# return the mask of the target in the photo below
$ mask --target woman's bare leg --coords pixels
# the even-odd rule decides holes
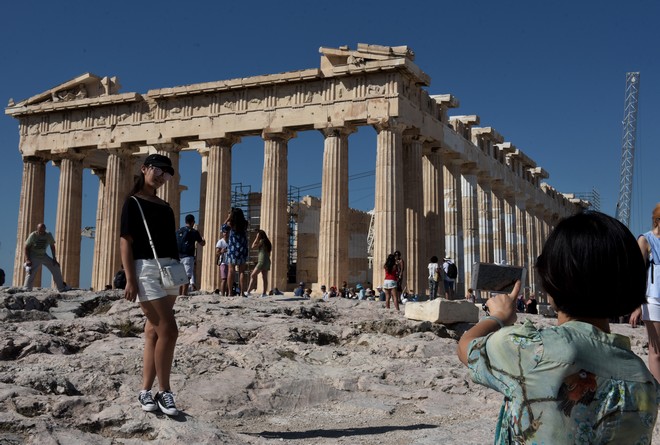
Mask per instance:
[[[143,379],[144,389],[148,389],[153,385],[154,375],[158,377],[160,391],[170,391],[170,377],[176,343],[178,336],[178,329],[174,315],[173,308],[177,296],[167,296],[159,299],[139,303],[148,320],[145,326],[145,342]]]
[[[647,330],[649,342],[649,368],[656,380],[660,381],[660,322],[650,321],[644,321]]]

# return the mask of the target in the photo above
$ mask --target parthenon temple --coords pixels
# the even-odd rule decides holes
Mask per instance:
[[[5,113],[18,119],[23,167],[13,284],[20,287],[24,278],[23,242],[44,216],[46,163],[51,160],[60,170],[55,238],[65,282],[77,287],[80,277],[82,174],[87,167],[99,178],[91,288],[103,289],[120,267],[119,224],[121,208],[142,160],[151,152],[169,156],[178,174],[157,192],[179,214],[181,188],[178,167],[181,152],[194,151],[202,158],[199,224],[211,247],[219,237],[221,226],[231,206],[232,149],[246,136],[263,137],[263,163],[260,225],[273,241],[271,284],[287,290],[288,246],[288,142],[302,131],[319,131],[324,136],[316,283],[340,284],[349,274],[349,204],[348,153],[350,136],[360,126],[371,126],[376,130],[375,199],[373,214],[373,283],[383,283],[385,256],[398,249],[406,260],[407,286],[420,291],[428,286],[426,266],[431,255],[450,256],[459,267],[458,296],[470,283],[472,264],[479,261],[527,266],[529,287],[536,292],[533,265],[547,236],[559,219],[582,210],[587,204],[542,182],[549,174],[492,127],[481,127],[478,115],[448,115],[460,102],[450,94],[431,95],[429,77],[415,64],[411,48],[358,44],[357,49],[320,47],[320,67],[296,71],[150,90],[146,93],[121,93],[117,78],[85,74],[16,104],[10,101]],[[199,264],[201,289],[211,291],[220,286],[213,248],[203,248]]]

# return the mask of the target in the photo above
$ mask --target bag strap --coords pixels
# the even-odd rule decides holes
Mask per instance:
[[[159,269],[163,269],[159,261],[158,262],[158,257],[156,251],[155,246],[152,239],[145,216],[142,209],[138,199],[137,199],[134,195],[130,197],[133,198],[137,204],[139,210],[148,236],[150,245],[154,255],[154,259],[155,259],[158,265]]]

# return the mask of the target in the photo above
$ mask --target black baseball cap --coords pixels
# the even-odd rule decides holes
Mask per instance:
[[[171,160],[167,157],[163,155],[157,154],[151,154],[145,159],[144,164],[146,166],[152,166],[157,167],[166,172],[174,176],[174,171]]]

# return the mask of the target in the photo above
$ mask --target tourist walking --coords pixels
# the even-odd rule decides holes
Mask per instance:
[[[638,242],[647,267],[646,290],[647,303],[638,308],[631,314],[630,322],[634,327],[639,323],[640,319],[644,321],[649,340],[648,357],[649,368],[657,380],[660,381],[660,203],[658,203],[652,213],[652,229],[639,237]]]
[[[459,341],[458,358],[468,367],[472,380],[503,394],[505,398],[496,425],[494,443],[583,444],[650,444],[657,416],[659,389],[658,384],[644,362],[632,352],[630,338],[610,332],[609,320],[629,313],[645,301],[645,266],[634,237],[626,227],[614,218],[598,212],[583,212],[562,220],[550,235],[536,263],[536,269],[551,306],[557,313],[557,326],[537,328],[530,319],[516,326],[516,302],[521,286],[519,280],[510,294],[497,294],[486,301],[490,314],[465,333]]]
[[[56,258],[56,251],[54,238],[51,233],[47,231],[44,223],[37,224],[37,230],[30,233],[24,245],[24,249],[25,261],[24,265],[26,272],[24,286],[28,291],[32,290],[35,277],[42,265],[46,267],[50,272],[57,287],[60,292],[72,289],[64,283],[61,271],[60,265]],[[50,247],[52,257],[49,257],[45,251]]]
[[[195,289],[195,264],[196,244],[203,246],[206,244],[200,233],[195,227],[195,220],[194,215],[188,214],[185,218],[185,226],[181,227],[177,232],[177,241],[179,253],[179,258],[181,262],[185,267],[189,282],[181,286],[179,291],[181,295],[187,296],[190,285]]]
[[[239,208],[232,208],[230,211],[225,223],[229,228],[228,255],[227,259],[228,265],[228,282],[230,294],[234,295],[234,275],[237,268],[238,272],[239,295],[243,295],[246,290],[246,283],[245,270],[249,252],[247,234],[248,222],[245,218],[243,211]]]
[[[138,300],[146,319],[144,330],[145,345],[143,355],[142,388],[138,398],[144,411],[153,411],[160,409],[164,413],[171,416],[178,414],[170,384],[170,377],[178,331],[173,309],[179,288],[164,288],[160,274],[160,268],[178,262],[178,253],[175,216],[169,204],[156,196],[156,190],[165,184],[174,174],[170,159],[163,155],[152,154],[145,159],[135,184],[122,208],[120,234],[120,249],[122,262],[126,276],[126,285],[123,297],[129,301]],[[160,391],[153,397],[151,389],[157,376]],[[158,258],[154,259],[154,248]],[[150,236],[153,242],[153,250],[150,242]]]
[[[458,273],[457,267],[454,262],[450,257],[445,257],[443,260],[443,264],[442,266],[444,274],[443,275],[443,282],[446,298],[453,300],[455,296],[455,283]]]
[[[264,230],[259,230],[255,236],[251,249],[258,249],[258,260],[256,265],[250,276],[250,280],[247,291],[245,296],[248,296],[252,290],[256,290],[257,286],[258,276],[261,272],[262,277],[263,287],[262,297],[266,297],[268,293],[268,274],[271,265],[270,258],[272,249],[272,245]]]
[[[397,287],[397,283],[398,275],[397,276],[398,269],[396,263],[396,258],[394,254],[389,254],[384,265],[385,277],[383,287],[385,294],[385,307],[389,309],[390,307],[390,300],[392,300],[397,311],[399,310],[399,303]]]

